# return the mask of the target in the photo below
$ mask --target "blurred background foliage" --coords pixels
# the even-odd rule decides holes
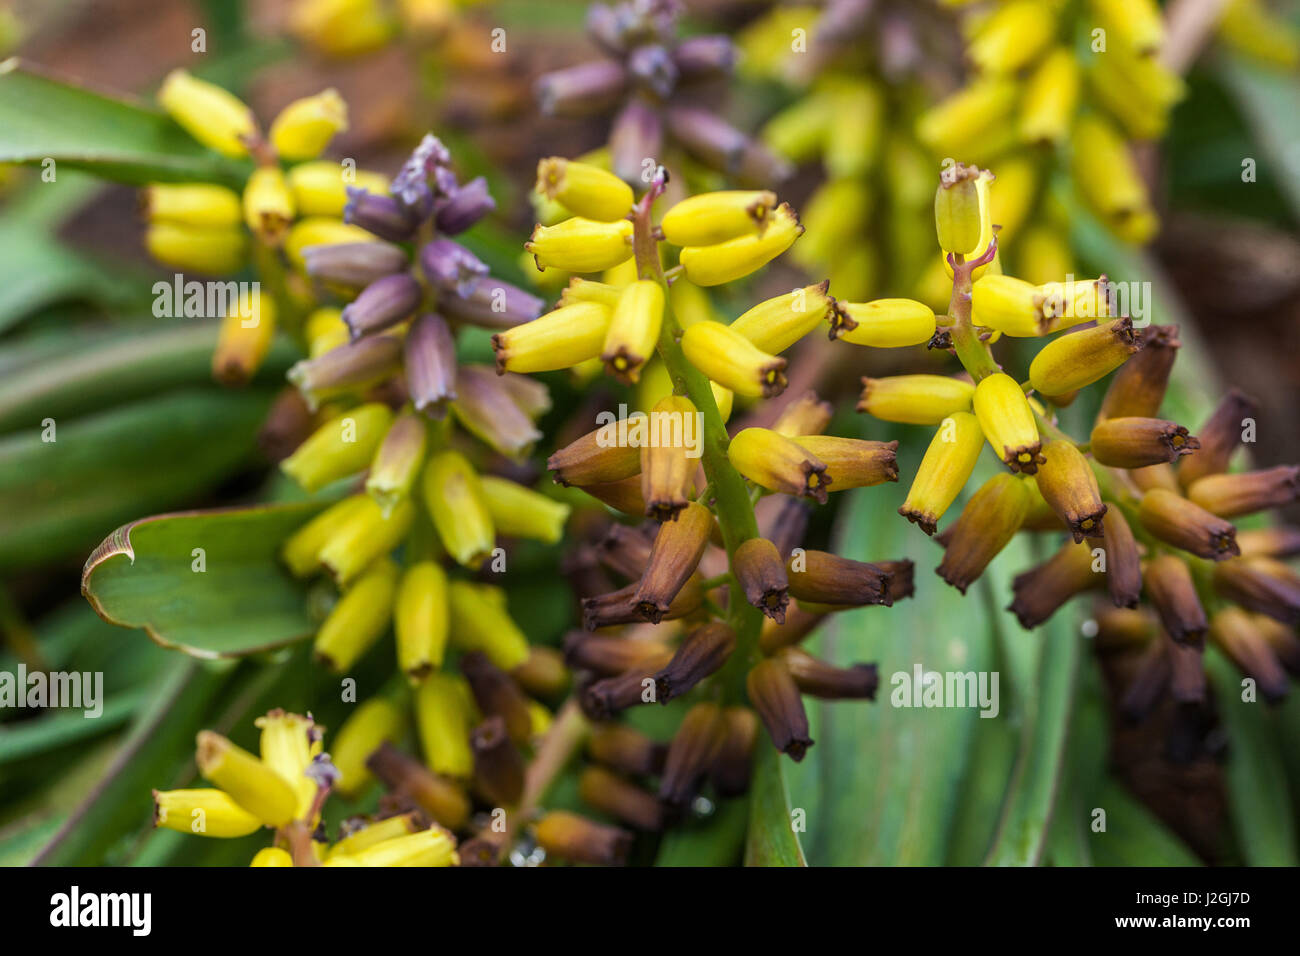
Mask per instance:
[[[196,841],[149,826],[149,790],[191,780],[194,732],[210,727],[250,746],[253,716],[273,706],[310,712],[331,729],[347,715],[333,679],[311,665],[303,644],[268,649],[258,641],[255,593],[179,592],[169,615],[205,614],[229,631],[208,636],[242,652],[226,660],[198,661],[100,619],[79,593],[81,564],[107,533],[130,520],[174,510],[298,500],[272,468],[275,438],[263,426],[296,347],[279,340],[261,373],[246,389],[224,390],[210,381],[215,324],[153,317],[151,284],[170,274],[144,257],[133,184],[161,178],[240,182],[246,171],[201,149],[144,102],[168,70],[182,65],[237,92],[262,116],[295,96],[336,85],[352,107],[352,127],[337,146],[364,168],[391,170],[417,136],[431,127],[451,145],[466,176],[487,175],[499,212],[465,237],[497,276],[522,283],[519,250],[534,217],[527,195],[538,156],[577,155],[605,141],[599,124],[541,118],[531,99],[536,74],[588,58],[583,3],[563,0],[454,4],[454,23],[432,39],[404,26],[378,28],[361,50],[324,49],[295,26],[288,0],[17,1],[0,17],[0,53],[23,57],[0,68],[0,356],[0,666],[104,672],[104,716],[0,710],[0,863],[244,864],[263,839]],[[1233,670],[1215,665],[1216,708],[1191,730],[1170,705],[1137,728],[1118,721],[1114,697],[1076,616],[1027,633],[1003,609],[1012,576],[1044,555],[1020,537],[964,599],[929,575],[938,550],[894,514],[907,489],[901,485],[847,493],[816,515],[811,546],[831,542],[846,557],[910,556],[920,568],[916,600],[837,615],[812,648],[832,661],[876,660],[883,676],[913,668],[1000,671],[1003,719],[982,721],[975,710],[918,711],[877,704],[811,706],[815,746],[800,765],[761,764],[749,805],[737,800],[637,851],[662,865],[752,862],[832,864],[1295,864],[1300,790],[1300,700],[1272,708],[1240,704]],[[1300,82],[1295,68],[1246,57],[1212,40],[1193,66],[1163,141],[1140,148],[1163,228],[1146,249],[1124,245],[1064,193],[1057,211],[1081,274],[1154,283],[1154,322],[1178,322],[1184,343],[1166,409],[1180,423],[1203,422],[1225,382],[1247,386],[1270,412],[1255,453],[1257,468],[1300,459],[1300,431],[1292,426],[1300,392]],[[792,357],[790,395],[814,386],[841,409],[834,433],[900,441],[901,472],[908,475],[924,450],[923,435],[851,414],[858,377],[898,369],[895,357],[811,341]],[[555,585],[560,549],[537,547],[512,561],[508,600],[531,641],[554,644],[576,619],[572,599]],[[944,62],[884,113],[888,126],[959,85],[966,71],[953,8],[919,3]],[[857,252],[831,290],[870,269],[873,295],[910,295],[915,278],[890,271],[904,243],[888,219],[874,216]],[[757,132],[804,93],[797,84],[741,67],[726,113],[741,129]],[[741,0],[688,2],[691,28],[753,36],[773,4]],[[543,423],[549,439],[580,403],[613,408],[621,396],[550,376],[556,408]],[[828,178],[822,156],[810,154],[780,194],[801,210]],[[759,280],[769,295],[803,281],[796,262],[780,263]],[[631,712],[645,731],[666,734],[678,718],[673,706]],[[887,95],[900,95],[873,54],[851,65]],[[382,684],[389,668],[373,654],[356,668],[358,683]],[[577,805],[575,779],[561,777],[546,804]],[[790,807],[806,811],[798,845],[781,837]],[[1062,413],[1065,426],[1092,421],[1086,398]],[[507,29],[506,55],[484,53],[493,26]],[[251,577],[267,564],[255,541],[241,554]],[[374,804],[331,801],[328,823]],[[172,586],[160,579],[142,586],[141,607]],[[206,28],[207,53],[190,52],[194,28]],[[1108,814],[1105,834],[1088,828],[1098,806]],[[228,542],[237,535],[218,517],[210,533]],[[853,112],[837,117],[838,134],[854,134]],[[41,180],[43,159],[56,160],[56,181]],[[45,419],[56,422],[57,443],[41,441]],[[912,226],[931,237],[925,203]],[[1248,158],[1258,181],[1242,183]]]

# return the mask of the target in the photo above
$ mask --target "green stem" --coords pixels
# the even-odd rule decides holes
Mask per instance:
[[[745,541],[758,536],[757,524],[745,481],[731,464],[727,454],[729,438],[708,379],[686,359],[679,343],[680,329],[668,301],[668,284],[662,269],[651,213],[654,201],[662,191],[663,182],[657,179],[633,211],[633,246],[639,278],[658,282],[665,293],[665,311],[659,338],[658,352],[678,394],[685,393],[703,418],[702,458],[704,470],[712,492],[712,501],[733,575],[735,550]],[[745,675],[758,658],[758,639],[762,620],[760,612],[747,603],[737,588],[730,588],[728,598],[727,621],[737,635],[737,646],[721,674],[728,699],[743,700]]]

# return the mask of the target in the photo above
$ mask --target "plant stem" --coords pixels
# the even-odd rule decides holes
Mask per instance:
[[[651,213],[653,203],[663,190],[663,179],[658,176],[633,211],[633,246],[639,278],[659,282],[665,293],[665,312],[659,337],[658,350],[677,392],[689,398],[703,418],[702,465],[712,491],[714,508],[733,575],[735,550],[745,541],[758,535],[754,512],[744,480],[731,464],[727,455],[729,438],[708,379],[686,359],[679,343],[680,329],[668,303],[668,284],[662,269]],[[744,601],[737,588],[730,588],[728,596],[727,621],[736,634],[737,645],[721,675],[728,699],[741,700],[744,696],[744,676],[758,657],[758,638],[762,619],[759,611]]]
[[[954,351],[964,367],[976,383],[990,375],[1000,371],[987,346],[979,337],[971,321],[971,294],[973,286],[972,274],[974,269],[991,260],[996,251],[996,239],[984,254],[974,260],[966,261],[961,254],[953,254],[953,289],[949,306],[949,316],[952,321],[948,327]]]

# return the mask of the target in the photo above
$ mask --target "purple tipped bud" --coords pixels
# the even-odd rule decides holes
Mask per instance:
[[[663,124],[659,113],[639,97],[633,97],[626,105],[616,118],[610,134],[611,163],[613,172],[622,179],[629,182],[638,182],[645,159],[660,157],[663,139]]]
[[[355,288],[362,288],[383,277],[404,270],[409,264],[406,252],[396,246],[381,242],[360,242],[304,247],[303,254],[308,275],[326,282],[339,284]]]
[[[432,212],[433,194],[431,182],[438,168],[447,166],[450,162],[450,153],[437,137],[427,134],[413,152],[392,182],[392,195],[418,220],[423,220]]]
[[[319,399],[340,391],[367,387],[385,379],[398,369],[402,345],[395,337],[380,335],[341,345],[313,359],[300,361],[289,370],[288,379],[307,397],[309,406],[314,410]]]
[[[453,291],[460,296],[470,295],[481,279],[488,275],[489,268],[469,250],[449,239],[435,239],[424,246],[420,253],[420,262],[425,276],[430,283],[442,290]]]
[[[405,367],[408,390],[413,404],[417,411],[434,418],[444,418],[449,403],[456,398],[455,385],[457,374],[454,341],[446,321],[439,315],[429,313],[420,316],[412,325],[405,339]]]
[[[354,301],[342,310],[342,320],[347,326],[354,341],[366,335],[391,327],[411,315],[419,305],[422,293],[419,283],[406,271],[379,279],[367,286]]]
[[[666,122],[670,133],[695,158],[709,167],[734,176],[743,181],[768,183],[787,178],[792,170],[788,163],[753,142],[741,132],[706,110],[687,107],[675,107],[667,110]]]
[[[661,98],[667,98],[672,92],[678,80],[678,71],[671,54],[665,47],[657,45],[644,45],[633,50],[627,60],[628,69],[635,83],[651,91]]]
[[[729,37],[725,35],[707,35],[693,37],[683,40],[674,51],[673,58],[682,79],[694,79],[730,73],[736,61],[736,49]]]
[[[509,329],[537,318],[541,313],[544,306],[543,300],[515,286],[489,277],[478,282],[468,295],[445,295],[441,297],[440,306],[449,317],[457,321],[491,329]]]
[[[623,94],[627,83],[627,73],[621,65],[607,60],[599,60],[545,74],[537,80],[536,93],[540,108],[545,115],[580,117],[599,112],[615,105]]]
[[[380,237],[395,242],[406,241],[414,234],[416,224],[405,208],[391,197],[372,194],[365,189],[349,186],[346,190],[348,198],[343,215],[344,222],[359,226]]]
[[[435,204],[435,221],[440,234],[453,235],[463,232],[496,208],[495,202],[489,194],[486,180],[481,176],[462,186],[459,186],[450,191],[446,198],[438,200]]]

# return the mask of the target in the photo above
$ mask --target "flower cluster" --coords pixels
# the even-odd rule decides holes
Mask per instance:
[[[326,838],[320,823],[322,808],[340,774],[322,749],[323,729],[310,718],[276,709],[255,721],[260,733],[260,756],[250,753],[212,730],[199,732],[195,759],[201,774],[216,787],[153,792],[154,826],[214,838],[235,838],[249,835],[267,826],[275,830],[275,844],[259,851],[249,865],[258,867],[325,866],[449,866],[458,863],[454,836],[415,813],[398,814],[375,820],[349,819],[339,840],[331,844]]]
[[[642,413],[600,426],[557,450],[547,462],[557,483],[582,489],[621,515],[592,543],[574,550],[565,566],[582,600],[584,629],[565,638],[565,660],[577,673],[577,702],[594,725],[580,791],[586,803],[637,829],[659,829],[687,805],[707,779],[723,798],[745,791],[760,722],[777,748],[798,761],[812,743],[802,697],[872,698],[876,688],[875,666],[833,667],[796,647],[828,613],[847,608],[888,604],[913,592],[910,561],[860,562],[801,547],[808,514],[803,498],[825,503],[829,492],[896,481],[895,444],[822,435],[831,418],[831,407],[810,394],[789,402],[771,427],[745,427],[729,438],[722,424],[735,402],[779,395],[786,387],[784,351],[815,329],[856,329],[856,306],[835,301],[824,282],[763,301],[728,324],[698,305],[703,289],[747,277],[790,247],[802,230],[793,212],[768,191],[722,191],[685,198],[651,219],[665,182],[662,169],[638,202],[618,177],[590,165],[552,158],[540,162],[537,188],[574,215],[553,226],[539,226],[527,247],[541,267],[582,273],[633,267],[633,274],[573,278],[554,311],[493,338],[501,371],[549,371],[597,361],[617,380],[641,383]],[[681,699],[691,701],[670,744],[661,746],[616,718],[631,706]],[[695,458],[682,438],[696,419],[703,435]],[[619,845],[606,841],[606,863],[618,859]],[[641,787],[653,777],[657,798]],[[922,339],[935,332],[931,312]],[[639,427],[644,441],[627,440]]]
[[[975,73],[963,88],[932,108],[918,120],[917,134],[938,156],[965,156],[979,163],[996,165],[1006,194],[995,213],[1007,239],[1033,208],[1057,149],[1068,157],[1066,169],[1079,197],[1110,230],[1127,242],[1145,243],[1158,226],[1148,191],[1127,142],[1151,140],[1164,135],[1170,110],[1184,96],[1184,81],[1159,58],[1166,32],[1157,0],[1090,0],[1070,3],[1033,0],[1004,0],[986,15],[967,18],[967,56]],[[1036,232],[1026,251],[1036,257],[1035,243],[1048,241]]]
[[[609,142],[611,170],[626,182],[641,182],[657,163],[682,172],[681,153],[705,167],[723,173],[743,185],[771,185],[790,174],[786,163],[706,108],[692,102],[694,90],[703,83],[727,75],[734,65],[735,49],[726,35],[704,35],[678,39],[678,22],[682,8],[681,0],[627,0],[616,4],[593,4],[589,10],[586,30],[605,58],[543,75],[537,82],[537,97],[544,114],[571,117],[614,113]]]
[[[1105,587],[1116,608],[1135,609],[1143,599],[1150,609],[1106,617],[1126,634],[1159,635],[1145,680],[1132,692],[1148,707],[1173,672],[1182,699],[1205,692],[1198,660],[1206,632],[1269,698],[1286,692],[1284,669],[1300,663],[1300,644],[1287,626],[1300,620],[1300,578],[1277,559],[1295,550],[1293,533],[1259,531],[1244,554],[1231,518],[1287,504],[1300,495],[1300,468],[1290,466],[1228,475],[1229,460],[1254,422],[1254,403],[1234,390],[1197,435],[1158,415],[1179,343],[1175,326],[1134,327],[1129,317],[1115,315],[1117,300],[1107,280],[1034,284],[1002,274],[988,208],[987,172],[959,164],[945,169],[935,197],[936,232],[953,273],[953,302],[931,345],[950,346],[966,368],[964,376],[910,375],[865,380],[860,410],[889,421],[939,425],[899,512],[930,535],[966,485],[986,441],[1006,467],[973,492],[958,517],[937,536],[945,551],[937,574],[963,593],[1020,530],[1066,531],[1070,538],[1049,561],[1015,579],[1012,610],[1025,628],[1037,627],[1075,594]],[[1070,405],[1083,388],[1113,373],[1088,441],[1076,442],[1056,426],[1052,409]],[[1026,381],[1018,382],[994,361],[989,346],[1003,338],[1042,337],[1059,332],[1031,360]],[[904,299],[870,303],[884,328],[923,307]],[[870,319],[851,335],[870,334]]]
[[[214,377],[228,384],[245,383],[260,366],[284,317],[278,313],[306,311],[313,298],[301,275],[285,274],[284,265],[302,266],[302,250],[309,245],[366,241],[372,236],[341,221],[350,184],[378,193],[386,192],[386,181],[377,174],[349,169],[334,161],[318,159],[334,136],[347,129],[347,106],[333,88],[290,103],[278,114],[264,136],[251,110],[229,91],[177,69],[166,77],[157,95],[161,105],[197,141],[228,158],[252,158],[256,164],[240,193],[217,183],[154,183],[143,190],[142,203],[147,221],[146,244],[151,256],[167,266],[209,275],[230,275],[253,259],[269,289],[240,292],[228,303],[213,363]]]
[[[477,0],[294,0],[289,12],[289,29],[296,38],[319,52],[332,57],[351,57],[371,52],[384,46],[398,36],[437,41],[454,28],[460,16],[460,9]]]

